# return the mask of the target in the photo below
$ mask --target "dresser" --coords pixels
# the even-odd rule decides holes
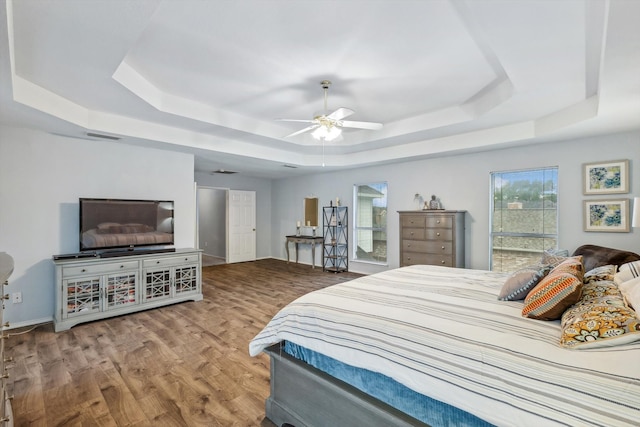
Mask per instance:
[[[399,211],[400,231],[400,266],[420,264],[438,265],[465,268],[465,217],[466,211],[442,210],[425,210],[423,211]]]

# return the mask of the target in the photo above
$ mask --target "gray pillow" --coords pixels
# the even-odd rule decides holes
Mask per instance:
[[[498,297],[499,300],[508,301],[524,300],[528,294],[530,290],[534,288],[549,272],[553,267],[549,265],[533,265],[531,266],[523,267],[510,275],[505,282],[502,287]]]

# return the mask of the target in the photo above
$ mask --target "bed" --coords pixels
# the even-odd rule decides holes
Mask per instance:
[[[523,308],[533,303],[528,300],[501,301],[498,297],[506,282],[513,275],[477,270],[417,265],[366,276],[307,294],[283,308],[251,342],[248,348],[251,355],[268,352],[271,365],[271,391],[266,403],[266,416],[277,425],[310,426],[436,426],[440,425],[473,426],[496,425],[502,426],[577,425],[624,426],[638,425],[640,418],[640,326],[637,316],[626,317],[626,334],[616,336],[611,328],[593,345],[590,337],[567,335],[573,319],[539,320],[523,316]],[[609,268],[607,264],[612,258],[597,250],[598,261],[591,255],[580,255],[581,247],[570,258],[580,257],[580,264],[592,268],[579,278],[585,283],[578,296],[610,304],[614,299],[614,275],[620,265],[640,259],[635,253],[619,258]],[[566,313],[588,306],[578,298],[566,307]]]

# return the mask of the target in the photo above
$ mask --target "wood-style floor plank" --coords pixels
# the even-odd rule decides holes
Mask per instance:
[[[271,259],[245,263],[203,267],[203,302],[188,302],[76,326],[69,331],[54,333],[52,325],[45,325],[25,334],[13,334],[6,342],[6,354],[15,358],[10,367],[9,389],[13,396],[14,426],[137,426],[250,426],[275,427],[264,415],[264,403],[269,393],[269,359],[264,353],[252,359],[248,354],[248,343],[283,306],[303,294],[361,276],[354,273],[324,273],[318,268]]]

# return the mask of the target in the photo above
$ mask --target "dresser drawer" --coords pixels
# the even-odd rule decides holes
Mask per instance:
[[[198,254],[190,254],[188,255],[171,257],[161,258],[148,259],[143,261],[143,268],[157,267],[179,265],[187,263],[198,263]]]
[[[425,230],[424,228],[403,228],[402,231],[402,239],[424,240],[426,235]]]
[[[441,215],[435,216],[430,216],[426,218],[426,227],[431,228],[449,228],[449,229],[453,227],[453,219],[451,216]]]
[[[453,257],[450,255],[442,255],[413,252],[404,252],[403,256],[401,261],[403,266],[419,264],[434,265],[440,265],[442,266],[453,267]]]
[[[425,229],[425,240],[444,241],[453,241],[453,230],[449,228],[449,229],[443,228],[445,229]]]
[[[401,224],[403,228],[407,227],[412,228],[425,228],[425,215],[402,215],[401,218]]]
[[[423,241],[409,240],[403,240],[402,245],[403,251],[408,252],[428,253],[435,254],[446,254],[450,255],[453,253],[452,249],[453,247],[452,242]]]
[[[82,275],[113,273],[123,271],[138,269],[138,261],[123,261],[125,262],[103,263],[81,266],[64,266],[62,273],[63,277]]]

